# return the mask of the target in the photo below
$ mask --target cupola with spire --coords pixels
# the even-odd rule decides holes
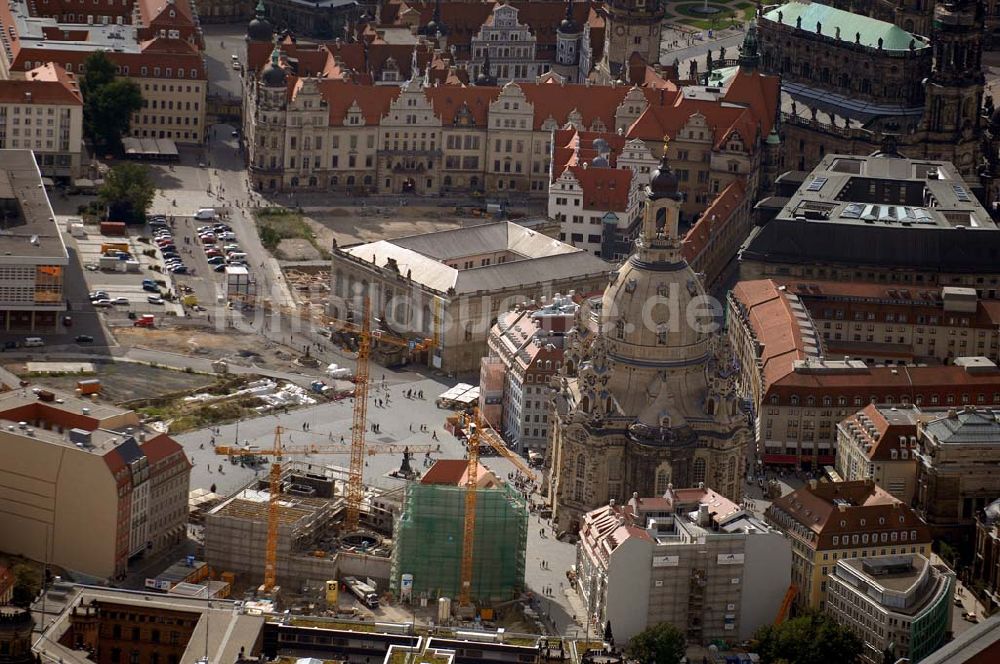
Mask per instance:
[[[756,20],[751,20],[742,43],[739,50],[739,65],[741,69],[748,71],[758,69],[760,65],[760,58],[759,45]]]
[[[656,200],[668,198],[681,201],[682,195],[679,189],[679,179],[669,164],[668,153],[669,137],[664,137],[663,153],[658,167],[652,174],[647,190],[647,195],[650,200]]]
[[[560,34],[577,34],[581,32],[581,29],[579,25],[575,20],[573,14],[573,0],[566,0],[566,10],[565,17],[560,23],[557,29]]]
[[[273,28],[270,22],[266,18],[263,0],[259,0],[256,6],[254,18],[248,24],[246,37],[248,41],[255,42],[270,42],[273,37]]]
[[[441,0],[435,0],[435,4],[431,20],[424,26],[418,30],[419,34],[432,38],[438,35],[446,36],[448,33],[447,27],[441,18]]]
[[[280,63],[280,51],[278,45],[276,44],[272,53],[270,61],[263,69],[261,73],[261,81],[264,86],[269,87],[282,87],[286,85],[287,79],[287,74]]]

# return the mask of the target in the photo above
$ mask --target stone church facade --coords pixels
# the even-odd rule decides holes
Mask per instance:
[[[681,199],[677,178],[664,157],[648,184],[642,228],[635,251],[612,278],[601,299],[580,308],[575,326],[568,336],[561,375],[555,379],[549,494],[558,531],[576,531],[581,515],[614,499],[622,502],[635,493],[641,496],[663,495],[669,485],[688,487],[704,483],[732,500],[740,500],[749,430],[734,387],[735,367],[719,333],[712,331],[714,319],[694,315],[705,312],[705,293],[698,278],[682,256],[678,222]]]

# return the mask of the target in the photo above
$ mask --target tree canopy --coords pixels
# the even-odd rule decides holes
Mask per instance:
[[[123,163],[113,167],[106,176],[104,184],[99,192],[100,199],[108,208],[108,219],[115,221],[123,221],[127,223],[143,223],[152,203],[156,190],[147,167],[139,164]]]
[[[764,626],[757,631],[755,637],[758,641],[757,651],[765,664],[782,662],[788,664],[828,664],[833,661],[839,664],[851,664],[856,661],[863,648],[862,640],[848,629],[839,625],[825,615],[818,613],[810,613],[788,620],[777,626]]]
[[[685,655],[686,647],[686,637],[678,628],[669,623],[658,623],[647,628],[632,638],[626,649],[627,656],[641,664],[678,664]]]
[[[142,109],[142,96],[139,86],[133,81],[123,78],[116,78],[115,66],[103,51],[95,51],[87,57],[84,64],[85,68],[81,81],[81,92],[84,98],[84,129],[86,134],[97,146],[114,151],[120,151],[122,136],[129,132],[132,114]]]

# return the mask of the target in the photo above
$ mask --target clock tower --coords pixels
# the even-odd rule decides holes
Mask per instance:
[[[598,68],[607,80],[615,80],[620,77],[632,53],[637,52],[651,65],[659,62],[661,34],[661,24],[663,19],[662,0],[609,0],[605,3],[606,21],[604,54]]]

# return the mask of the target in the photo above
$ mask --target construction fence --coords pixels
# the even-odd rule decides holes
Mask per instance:
[[[412,575],[412,602],[420,598],[457,597],[459,592],[465,513],[465,487],[455,486],[411,484],[406,489],[402,511],[395,525],[395,547],[392,558],[391,589],[399,596],[401,575]],[[477,500],[473,574],[471,596],[479,604],[503,601],[517,597],[524,589],[525,566],[528,520],[528,509],[523,495],[504,485],[499,488],[478,490]]]

